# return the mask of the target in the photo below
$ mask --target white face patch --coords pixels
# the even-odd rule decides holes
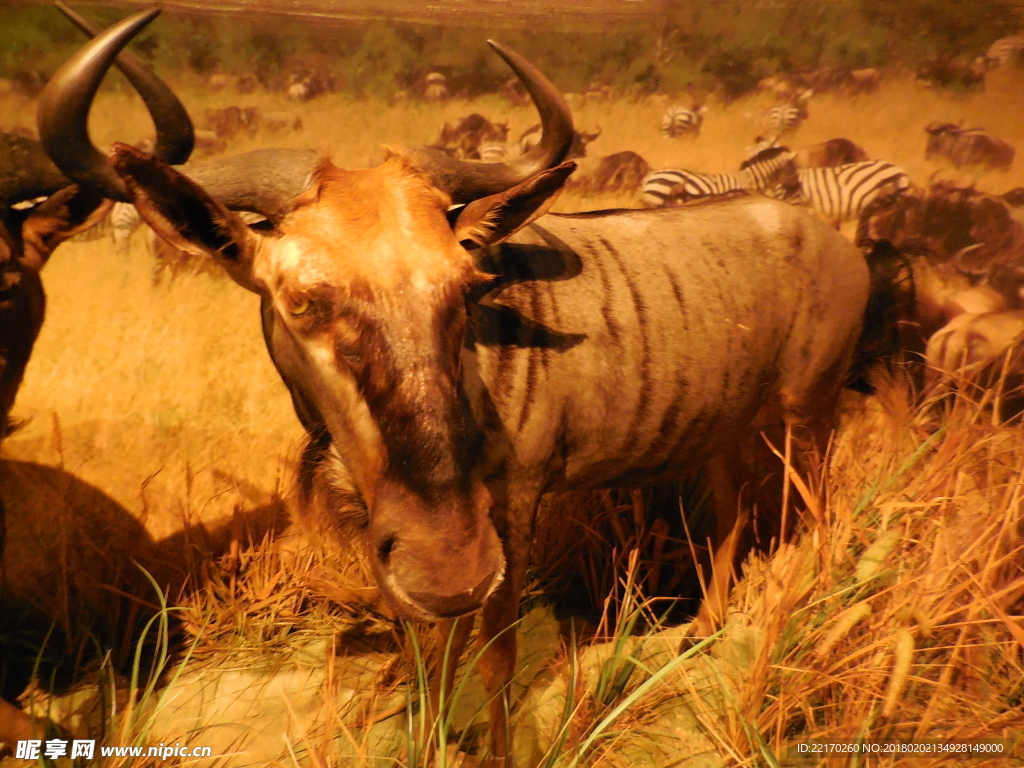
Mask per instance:
[[[759,203],[750,205],[748,209],[753,219],[769,234],[776,234],[780,231],[782,222],[781,223],[780,207],[776,204],[766,201]]]
[[[259,276],[266,284],[275,285],[273,278],[281,279],[286,276],[287,282],[297,287],[312,285],[326,281],[327,275],[323,262],[314,251],[314,246],[301,238],[285,237],[279,241],[271,244],[263,261],[264,268]]]

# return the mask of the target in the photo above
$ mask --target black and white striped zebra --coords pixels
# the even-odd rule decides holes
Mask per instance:
[[[835,225],[857,218],[868,204],[883,194],[901,193],[910,186],[909,178],[905,171],[897,165],[881,160],[872,160],[834,167],[814,168],[799,168],[796,173],[799,184],[798,199],[792,200],[810,207]]]
[[[778,138],[776,137],[769,142],[763,142],[758,145],[759,149],[747,157],[740,165],[740,171],[747,174],[750,184],[750,189],[764,191],[777,182],[781,170],[788,164],[792,163],[795,155],[788,147],[778,144]]]
[[[984,58],[987,64],[992,67],[1004,66],[1009,62],[1018,59],[1024,50],[1024,35],[1018,34],[1001,38],[993,43],[988,49]]]
[[[769,131],[777,135],[795,130],[809,116],[808,103],[814,90],[808,89],[798,94],[791,104],[774,106],[768,111],[767,120]]]
[[[127,255],[132,235],[137,231],[142,224],[142,218],[133,204],[115,201],[108,216],[109,231],[114,243],[115,251],[118,255]]]
[[[645,177],[642,184],[642,202],[649,207],[665,207],[682,203],[695,199],[749,189],[750,180],[748,174],[709,174],[679,169],[664,169],[652,172]]]
[[[794,106],[777,106],[770,109],[768,115],[768,126],[771,131],[779,133],[796,130],[807,116],[807,112],[806,107]]]
[[[703,106],[696,109],[689,109],[679,105],[669,107],[662,117],[661,126],[661,132],[665,138],[674,138],[689,134],[695,136],[699,134],[707,108]]]
[[[508,153],[507,147],[504,142],[488,141],[480,142],[478,149],[481,161],[491,163],[502,162],[506,160]]]
[[[764,191],[775,184],[780,173],[791,161],[793,154],[786,146],[771,146],[744,160],[738,173],[707,174],[681,169],[666,169],[654,171],[645,177],[641,187],[643,203],[649,207],[663,207],[683,203],[690,200],[742,190],[751,191]]]
[[[132,204],[121,202],[115,202],[111,207],[106,216],[92,228],[72,238],[72,242],[85,242],[94,241],[109,237],[113,240],[116,252],[120,255],[125,255],[129,248],[132,235],[143,224],[140,216]]]

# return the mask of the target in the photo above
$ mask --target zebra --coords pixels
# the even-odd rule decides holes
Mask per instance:
[[[111,206],[105,217],[90,229],[71,238],[70,242],[92,242],[108,237],[112,239],[117,253],[122,256],[127,254],[130,244],[131,237],[143,222],[137,210],[132,204],[123,202],[115,202]]]
[[[793,154],[787,147],[772,146],[743,161],[738,173],[733,174],[727,173],[709,174],[680,169],[663,169],[650,172],[642,181],[642,202],[648,207],[664,207],[680,204],[694,199],[740,191],[765,191],[777,183],[777,179],[790,162]]]
[[[807,205],[835,225],[857,218],[868,204],[882,195],[889,193],[900,194],[911,186],[909,178],[905,171],[897,165],[881,160],[871,160],[834,167],[816,168],[800,168],[795,171],[798,184],[793,202]]]
[[[485,141],[479,145],[478,150],[481,161],[490,163],[499,162],[503,162],[507,156],[507,150],[505,142]]]
[[[997,67],[1004,66],[1009,62],[1018,58],[1024,49],[1024,34],[1018,34],[997,39],[988,49],[984,57],[985,62],[991,67]]]
[[[661,131],[664,138],[675,138],[687,134],[698,135],[702,126],[704,115],[708,109],[704,106],[692,110],[678,105],[670,107],[664,114],[661,121]]]
[[[777,106],[770,109],[768,115],[768,123],[770,130],[778,133],[795,130],[803,121],[807,116],[806,107],[802,108],[797,106]]]
[[[142,218],[133,204],[122,202],[115,202],[111,208],[107,218],[109,225],[109,231],[114,243],[115,252],[120,256],[125,256],[129,252],[131,237],[142,224]]]
[[[808,89],[799,93],[791,104],[772,107],[768,113],[768,129],[776,135],[795,130],[809,116],[808,101],[814,90]]]
[[[750,183],[747,173],[731,174],[725,173],[709,174],[679,169],[664,169],[651,172],[643,180],[641,188],[643,205],[651,208],[666,207],[683,203],[694,199],[740,191],[748,189]]]

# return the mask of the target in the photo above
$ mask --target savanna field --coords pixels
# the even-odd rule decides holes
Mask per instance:
[[[430,637],[425,626],[402,626],[379,600],[354,533],[346,548],[329,548],[289,527],[302,431],[259,333],[258,299],[216,272],[159,275],[142,229],[122,256],[107,238],[61,245],[44,271],[48,313],[12,415],[23,425],[4,441],[0,479],[8,514],[4,575],[14,602],[1,627],[21,655],[7,670],[4,693],[13,697],[35,676],[24,704],[79,737],[107,745],[186,744],[213,748],[209,759],[169,758],[170,765],[415,766],[419,658]],[[678,512],[670,523],[655,518],[651,494],[602,492],[551,497],[535,549],[532,589],[524,604],[515,715],[517,766],[1024,765],[1024,427],[999,423],[985,399],[916,391],[906,376],[877,373],[874,397],[847,392],[820,503],[796,480],[792,492],[807,501],[799,536],[768,555],[752,555],[732,596],[727,627],[709,646],[678,655],[683,628],[665,595],[693,593],[697,578]],[[807,121],[785,142],[795,149],[840,136],[905,169],[917,186],[944,179],[997,194],[1024,184],[1024,68],[1003,67],[987,73],[985,91],[958,95],[885,72],[877,92],[855,96],[815,94]],[[413,100],[386,103],[330,93],[297,105],[280,93],[208,93],[197,75],[167,78],[199,124],[206,109],[235,105],[298,115],[302,129],[242,135],[229,144],[229,154],[272,145],[318,149],[343,168],[379,163],[383,145],[413,146],[434,142],[445,121],[474,112],[509,124],[512,139],[536,122],[535,111],[493,96],[428,104]],[[577,129],[601,132],[580,164],[583,174],[602,156],[632,149],[654,167],[733,172],[760,133],[773,98],[761,93],[724,104],[713,95],[698,138],[663,139],[658,126],[670,96],[571,99]],[[787,760],[789,747],[811,739],[991,739],[1016,750],[1015,757],[888,756]],[[924,159],[925,126],[935,120],[984,128],[1018,148],[1016,162],[1006,171],[967,171]],[[486,706],[468,658],[448,729],[452,742],[434,764],[473,766],[482,758]],[[152,130],[140,100],[125,89],[98,95],[89,127],[97,145],[141,141]],[[563,193],[555,212],[639,206],[638,194],[587,196]],[[34,126],[34,103],[11,93],[0,98],[5,129]],[[678,506],[699,529],[702,499],[688,490]],[[108,765],[161,765],[161,759],[120,757]]]

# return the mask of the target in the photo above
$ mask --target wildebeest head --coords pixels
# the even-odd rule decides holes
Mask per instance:
[[[243,182],[256,186],[252,197],[275,226],[269,236],[253,232],[222,202],[226,186],[211,167],[177,170],[131,147],[117,145],[110,168],[152,228],[182,251],[215,256],[238,283],[262,296],[265,332],[272,355],[310,432],[327,431],[366,503],[376,571],[380,585],[408,613],[427,618],[459,615],[477,608],[501,581],[505,565],[499,534],[490,517],[493,500],[476,461],[480,448],[462,372],[470,290],[482,280],[471,251],[503,240],[547,208],[575,165],[561,162],[574,138],[571,116],[556,88],[519,54],[490,43],[525,83],[539,109],[545,130],[536,149],[506,164],[464,163],[430,147],[392,153],[376,168],[348,171],[303,155],[265,176],[250,168]],[[68,68],[72,82],[98,82],[121,41],[100,34]],[[89,104],[81,104],[68,123],[84,127]],[[102,174],[101,170],[71,167],[64,172]],[[302,190],[299,195],[278,193],[281,188]],[[238,167],[255,166],[240,156]]]
[[[86,173],[74,181],[59,170],[41,144],[29,138],[0,133],[0,438],[6,429],[8,415],[43,320],[45,297],[38,273],[59,243],[97,223],[106,212],[104,191]],[[187,158],[192,146],[192,129],[182,105],[159,79],[131,54],[124,54],[117,62],[143,98],[158,130],[155,155],[171,162],[180,162]],[[140,13],[121,23],[121,28],[136,32],[152,20],[158,11]],[[60,119],[62,106],[54,106],[49,87],[40,96],[39,110]],[[87,25],[79,16],[58,4],[76,23]],[[56,154],[67,158],[67,148],[57,141]],[[71,102],[83,94],[71,93]]]

